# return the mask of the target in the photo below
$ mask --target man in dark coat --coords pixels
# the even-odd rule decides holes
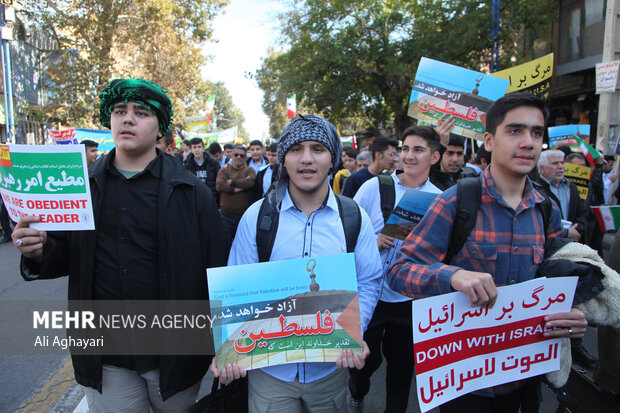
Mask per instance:
[[[214,194],[216,190],[216,179],[220,166],[217,160],[216,160],[206,153],[202,139],[198,138],[194,138],[190,140],[190,148],[191,152],[187,157],[184,168],[199,178],[203,183],[209,187]]]
[[[542,153],[538,162],[539,177],[538,182],[541,185],[540,190],[544,191],[556,204],[560,208],[563,219],[571,223],[566,234],[568,238],[578,241],[583,237],[590,217],[589,206],[579,197],[579,191],[575,184],[569,181],[565,176],[564,161],[564,157],[562,152],[558,150],[547,150]]]
[[[430,179],[431,183],[443,191],[456,184],[457,180],[463,177],[462,175],[464,162],[464,156],[465,138],[457,134],[450,133],[448,143],[439,162],[433,165],[430,172]]]
[[[171,102],[163,90],[154,83],[140,79],[113,80],[101,93],[100,118],[102,124],[111,129],[116,148],[91,166],[89,179],[96,229],[92,231],[45,232],[29,228],[29,224],[39,221],[38,217],[28,216],[20,219],[13,234],[13,241],[22,255],[21,270],[25,280],[46,279],[69,275],[68,300],[208,300],[206,268],[226,265],[227,249],[223,228],[213,195],[198,179],[187,173],[176,159],[156,149],[156,141],[170,129],[172,114]],[[166,354],[158,355],[104,356],[100,355],[72,355],[76,381],[84,386],[91,412],[114,411],[185,411],[194,404],[200,384],[212,356],[175,356]]]

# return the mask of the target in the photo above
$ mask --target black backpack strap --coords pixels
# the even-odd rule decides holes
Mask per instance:
[[[339,186],[341,193],[344,186],[345,181],[347,178],[344,174],[340,174],[339,179]]]
[[[542,193],[545,199],[541,202],[536,204],[539,208],[541,212],[543,220],[544,231],[545,237],[546,237],[550,224],[552,212],[552,202],[549,197]]]
[[[354,252],[361,227],[361,213],[357,204],[354,200],[343,195],[335,194],[338,205],[339,212],[344,231],[347,248],[347,253]]]
[[[277,232],[279,221],[279,214],[270,201],[270,197],[265,197],[260,207],[257,220],[256,243],[259,262],[265,262],[269,261]],[[357,203],[350,198],[336,194],[339,212],[343,227],[347,248],[347,252],[354,252],[361,226],[361,214]]]
[[[379,183],[379,190],[381,207],[384,223],[387,221],[393,210],[395,206],[395,193],[394,182],[391,176],[383,174],[378,175]]]
[[[279,220],[279,214],[274,205],[270,201],[270,197],[265,197],[261,205],[257,219],[256,242],[259,262],[265,262],[269,261],[273,247],[277,231]]]
[[[532,181],[532,184],[535,190],[545,198],[542,202],[536,204],[542,214],[544,231],[545,237],[546,237],[550,224],[552,212],[552,202],[553,202],[541,184],[535,181]],[[559,205],[559,201],[555,204]]]
[[[475,224],[478,210],[480,206],[482,193],[481,181],[481,177],[471,177],[458,180],[457,185],[456,214],[453,224],[452,232],[444,263],[450,264],[452,257],[462,249],[472,230]]]

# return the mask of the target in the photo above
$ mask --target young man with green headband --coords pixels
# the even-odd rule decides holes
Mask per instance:
[[[171,100],[158,85],[143,79],[113,80],[100,95],[100,118],[102,125],[111,129],[116,148],[93,165],[89,171],[96,231],[42,232],[28,227],[39,219],[33,216],[23,217],[15,229],[13,240],[22,255],[22,276],[28,281],[69,275],[69,300],[207,300],[208,296],[205,272],[207,268],[226,265],[227,249],[223,228],[213,195],[195,176],[188,174],[177,160],[156,149],[156,143],[171,127],[173,114]],[[201,380],[211,360],[211,356],[138,355],[134,345],[130,356],[72,355],[76,381],[84,386],[91,412],[150,412],[185,411],[194,404]],[[130,333],[126,341],[132,342]]]

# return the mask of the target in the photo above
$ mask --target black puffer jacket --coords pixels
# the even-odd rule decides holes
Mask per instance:
[[[205,268],[226,266],[228,251],[223,228],[213,196],[210,191],[195,178],[185,171],[180,163],[170,155],[162,154],[162,171],[159,189],[158,222],[153,224],[158,226],[159,258],[159,300],[208,300],[208,289],[205,274]],[[29,280],[54,278],[69,275],[68,300],[92,300],[95,255],[96,251],[96,231],[49,232],[41,265],[22,257],[21,269],[24,279]],[[164,400],[194,384],[205,375],[212,356],[175,356],[161,355],[160,360],[160,392]],[[72,356],[76,382],[102,391],[102,356]],[[92,164],[90,170],[90,187],[93,204],[95,227],[105,224],[99,221],[107,168],[114,151]]]
[[[195,161],[193,154],[189,154],[184,165],[184,168],[200,179],[203,183],[207,185],[212,192],[216,195],[216,182],[217,174],[220,168],[219,163],[205,152],[203,162],[203,164],[199,166]]]

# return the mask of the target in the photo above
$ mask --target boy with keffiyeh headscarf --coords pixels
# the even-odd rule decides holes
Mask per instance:
[[[69,275],[69,300],[208,300],[206,268],[226,265],[227,248],[223,228],[212,192],[195,177],[187,173],[179,161],[155,148],[156,142],[171,129],[173,112],[171,102],[164,90],[154,83],[143,79],[118,79],[111,82],[100,95],[100,122],[112,131],[116,148],[91,165],[89,180],[95,219],[95,231],[40,232],[29,227],[38,217],[23,217],[16,227],[14,241],[22,255],[22,276],[27,280],[52,278]],[[124,344],[132,355],[124,356],[80,355],[72,357],[76,381],[84,386],[91,412],[112,411],[185,411],[194,404],[201,380],[207,370],[211,356],[173,356],[174,347],[159,355],[142,355],[129,336]]]
[[[253,263],[260,261],[257,247],[257,222],[262,203],[267,202],[273,205],[278,215],[277,234],[269,257],[270,261],[344,253],[353,245],[348,245],[339,212],[338,202],[329,184],[329,174],[336,170],[342,151],[340,139],[334,126],[320,117],[311,115],[299,115],[284,128],[277,147],[277,162],[280,166],[278,178],[273,187],[263,199],[253,204],[245,213],[240,221],[228,264],[233,265]],[[337,363],[293,363],[252,370],[248,373],[249,412],[279,411],[284,412],[311,412],[344,411],[346,404],[346,390],[347,368],[362,369],[369,348],[363,342],[363,354],[361,358],[344,349]],[[359,307],[362,333],[366,328],[377,302],[381,270],[379,254],[373,230],[367,214],[353,203],[352,208],[358,209],[361,217],[358,237],[354,248],[359,297]],[[244,370],[236,365],[217,371],[215,360],[211,369],[224,383],[227,379],[237,379],[245,374]]]

